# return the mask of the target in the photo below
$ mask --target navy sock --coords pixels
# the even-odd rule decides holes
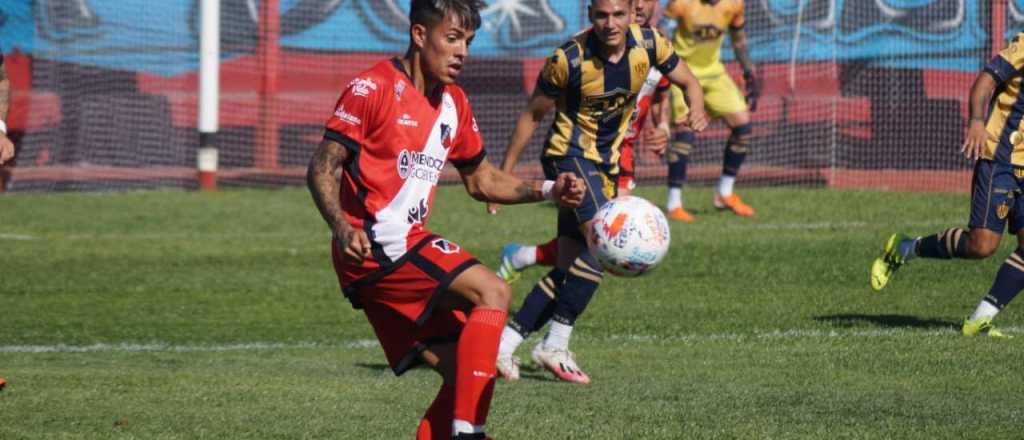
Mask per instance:
[[[723,160],[723,169],[722,174],[730,176],[734,176],[738,175],[740,169],[747,155],[749,142],[752,132],[752,125],[746,124],[733,128],[727,142]]]
[[[1018,294],[1024,287],[1024,249],[1017,248],[1005,261],[1001,266],[998,272],[994,283],[985,299],[987,301],[995,306],[1000,310],[1006,307]]]
[[[565,280],[565,272],[555,267],[533,287],[525,299],[521,308],[509,321],[508,325],[526,338],[529,334],[542,328],[552,316],[558,295],[558,291]]]
[[[941,233],[924,237],[919,240],[915,250],[917,256],[928,258],[946,259],[955,258],[965,258],[966,254],[969,234],[962,229],[956,228],[952,228],[946,230]]]
[[[597,261],[588,251],[584,251],[572,264],[566,276],[565,282],[560,290],[552,318],[556,322],[567,325],[572,326],[585,309],[596,292],[603,277],[603,271]]]

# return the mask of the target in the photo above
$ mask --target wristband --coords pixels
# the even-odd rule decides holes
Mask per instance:
[[[545,180],[542,185],[541,191],[542,197],[546,200],[552,201],[556,201],[554,197],[553,190],[556,181],[549,180]]]
[[[4,120],[0,119],[0,133],[3,133],[5,136],[7,133],[7,126]]]

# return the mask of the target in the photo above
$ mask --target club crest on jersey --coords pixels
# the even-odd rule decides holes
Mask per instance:
[[[446,149],[451,147],[450,137],[451,133],[451,126],[442,122],[440,125],[440,140],[442,144]]]
[[[454,254],[460,252],[460,247],[457,245],[447,240],[442,238],[438,238],[431,242],[432,247],[436,249],[445,254]]]
[[[429,208],[426,202],[426,199],[420,199],[417,206],[415,206],[409,209],[408,212],[407,220],[409,224],[423,224],[426,218],[429,211]]]
[[[349,86],[355,96],[366,97],[373,91],[376,91],[378,87],[376,83],[370,78],[355,78],[349,84]]]

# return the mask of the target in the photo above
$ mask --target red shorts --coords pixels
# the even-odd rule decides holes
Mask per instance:
[[[620,153],[619,164],[620,172],[618,180],[618,184],[619,188],[623,188],[632,189],[632,184],[634,176],[635,165],[634,150],[632,142],[628,140],[624,140],[620,147]]]
[[[475,257],[459,246],[441,237],[430,235],[416,244],[404,255],[392,264],[356,280],[350,280],[343,274],[346,268],[337,245],[332,242],[332,253],[335,269],[345,295],[355,307],[363,309],[384,351],[389,364],[397,376],[421,362],[419,354],[431,345],[456,341],[466,320],[462,311],[435,309],[453,280],[466,269],[480,263]]]

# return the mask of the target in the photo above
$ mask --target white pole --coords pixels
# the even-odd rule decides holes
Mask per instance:
[[[200,146],[197,156],[197,164],[199,172],[199,183],[201,190],[216,190],[216,173],[218,166],[218,152],[214,141],[219,128],[219,118],[220,16],[220,0],[201,0],[200,15],[200,43],[198,127],[200,139]]]

